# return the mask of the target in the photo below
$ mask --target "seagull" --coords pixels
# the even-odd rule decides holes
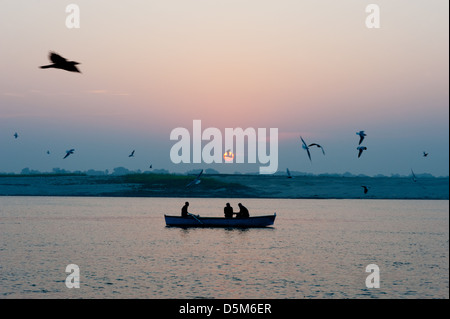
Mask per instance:
[[[149,168],[152,169],[152,164],[150,164]]]
[[[128,157],[134,157],[135,150],[134,149]]]
[[[43,69],[50,68],[55,68],[65,70],[71,72],[76,72],[81,73],[77,67],[75,66],[80,63],[73,61],[69,61],[61,56],[54,52],[50,52],[49,54],[49,58],[53,64],[43,66],[39,67]]]
[[[287,174],[287,178],[293,178],[288,168],[286,170]]]
[[[306,143],[301,136],[300,136],[302,143],[302,148],[306,150],[309,158],[311,162],[312,162],[310,153],[308,145]]]
[[[16,131],[13,136],[17,139],[18,137],[18,133]]]
[[[308,147],[314,146],[318,146],[316,147],[321,148],[323,155],[325,155],[325,153],[323,147],[321,145],[314,143],[310,144],[309,143]]]
[[[428,153],[424,152],[423,153],[423,157],[427,157],[428,155]]]
[[[360,136],[359,144],[357,145],[360,145],[364,139],[365,136],[367,136],[365,133],[365,131],[360,131],[355,133]]]
[[[368,190],[368,187],[363,185],[364,186],[360,186],[364,188],[364,194],[367,194]]]
[[[75,150],[73,149],[69,149],[71,150],[67,150],[66,153],[66,154],[63,159],[67,158],[69,155],[73,154]]]
[[[45,153],[50,154],[50,151],[49,150]]]
[[[413,182],[417,182],[417,179],[412,169],[411,170],[412,174],[412,178]]]
[[[367,150],[367,147],[363,146],[357,147],[358,151],[359,149],[358,158],[359,158],[364,150]]]
[[[200,183],[201,182],[200,177],[202,175],[203,171],[203,168],[201,171],[195,179],[186,185],[186,187],[190,187],[192,185],[196,185]]]

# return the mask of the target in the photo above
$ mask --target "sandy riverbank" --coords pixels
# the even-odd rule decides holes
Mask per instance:
[[[379,177],[335,177],[313,176],[297,176],[291,179],[281,176],[253,175],[205,175],[200,184],[187,188],[186,184],[193,178],[189,176],[157,175],[149,174],[145,176],[136,176],[132,177],[116,176],[8,176],[0,177],[0,196],[109,196],[118,197],[122,196],[173,197],[266,198],[323,198],[356,199],[364,198],[373,199],[449,199],[449,178],[424,178],[414,182],[409,178]],[[362,184],[369,187],[368,193],[364,195]]]

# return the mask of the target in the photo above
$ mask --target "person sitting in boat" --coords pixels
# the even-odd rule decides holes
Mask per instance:
[[[249,216],[249,212],[247,208],[240,203],[238,205],[240,209],[239,213],[234,213],[236,214],[236,218],[248,218]]]
[[[182,207],[181,212],[181,216],[184,217],[188,217],[189,214],[188,211],[189,202],[185,202],[185,205]]]
[[[225,218],[233,218],[233,209],[228,202],[227,204],[226,202],[226,206],[224,208],[224,212]]]

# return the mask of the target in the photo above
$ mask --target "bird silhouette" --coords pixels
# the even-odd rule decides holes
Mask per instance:
[[[131,151],[133,152],[127,157],[134,157],[135,150]]]
[[[364,139],[366,137],[364,136],[368,136],[365,134],[365,131],[360,131],[355,133],[360,136],[359,144],[357,145],[360,145]]]
[[[18,137],[18,133],[16,131],[14,135],[13,135],[15,138],[16,140]]]
[[[307,154],[311,162],[312,162],[310,153],[308,145],[306,143],[301,136],[300,136],[302,143],[302,148],[306,150],[307,152]]]
[[[363,185],[360,187],[364,188],[364,194],[367,194],[368,190],[368,187]]]
[[[316,146],[322,150],[323,155],[325,155],[325,153],[323,147],[321,145],[314,143],[310,144],[309,143],[308,147],[315,146]]]
[[[58,54],[54,52],[50,52],[49,54],[49,58],[53,64],[42,66],[39,67],[43,69],[52,68],[53,68],[65,70],[71,72],[76,72],[81,73],[77,67],[75,66],[81,63],[79,63],[74,61],[69,61]]]
[[[196,185],[200,183],[201,182],[200,178],[203,172],[203,168],[201,171],[194,180],[187,184],[186,187],[190,187],[192,185]]]
[[[73,149],[69,149],[71,150],[67,150],[66,153],[66,154],[63,159],[67,158],[69,155],[73,154],[75,150]]]
[[[358,151],[359,151],[358,154],[358,158],[359,158],[364,150],[367,150],[367,147],[363,146],[359,146],[361,147],[357,147]]]
[[[428,155],[428,153],[427,152],[423,152],[423,157],[427,157]]]

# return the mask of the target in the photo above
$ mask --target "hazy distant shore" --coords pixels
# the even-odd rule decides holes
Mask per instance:
[[[187,198],[194,197],[241,198],[309,198],[335,199],[449,199],[449,178],[423,178],[413,182],[411,178],[393,177],[337,177],[315,176],[299,176],[289,179],[284,176],[256,175],[204,175],[200,184],[189,187],[185,185],[194,178],[190,176],[155,174],[134,174],[125,176],[60,176],[56,175],[36,176],[0,176],[0,196],[93,196],[116,197],[180,197]],[[362,185],[369,187],[369,191],[364,195]]]

